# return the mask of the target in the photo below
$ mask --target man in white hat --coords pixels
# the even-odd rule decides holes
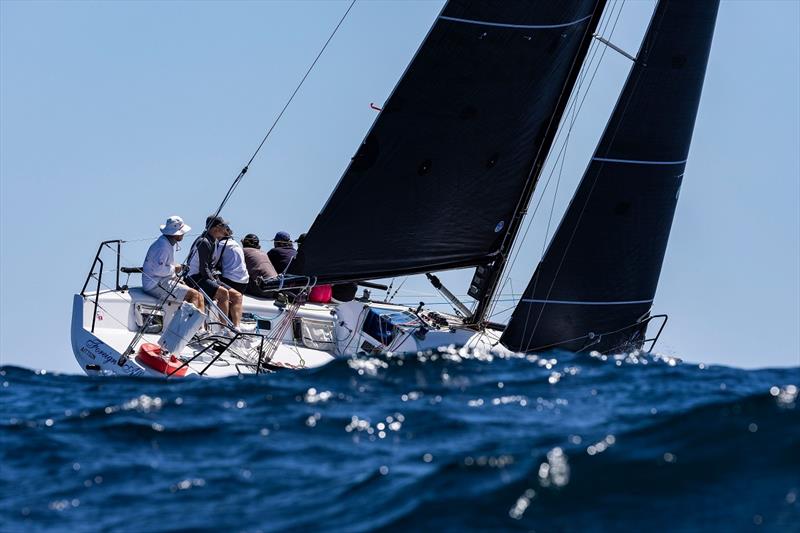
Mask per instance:
[[[192,304],[202,312],[204,311],[204,301],[199,292],[182,283],[175,281],[182,270],[182,265],[175,263],[174,255],[176,245],[191,228],[178,216],[171,216],[160,228],[162,234],[149,248],[143,264],[142,283],[145,292],[157,298],[162,299],[168,296],[177,302],[186,301]]]

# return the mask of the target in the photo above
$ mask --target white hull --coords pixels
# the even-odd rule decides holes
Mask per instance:
[[[179,356],[179,366],[187,362],[186,377],[224,377],[283,369],[303,370],[322,367],[336,358],[376,352],[415,353],[446,347],[466,347],[485,353],[509,352],[499,343],[499,332],[492,330],[476,331],[463,325],[454,317],[428,311],[416,314],[406,307],[379,302],[359,301],[323,304],[305,303],[294,310],[276,305],[274,301],[245,297],[242,331],[262,335],[272,343],[267,355],[257,349],[260,344],[256,340],[235,344],[220,354],[210,349],[199,355],[203,345],[189,345]],[[166,373],[157,371],[142,363],[135,353],[143,343],[157,344],[160,333],[145,334],[122,366],[117,364],[143,322],[142,313],[157,305],[157,301],[138,288],[127,290],[109,290],[74,296],[71,336],[73,351],[80,366],[89,375],[116,375],[148,377],[167,377]],[[404,324],[394,327],[388,326],[382,315],[399,320],[417,321],[419,328]],[[163,311],[163,328],[167,327],[177,306],[169,303]]]

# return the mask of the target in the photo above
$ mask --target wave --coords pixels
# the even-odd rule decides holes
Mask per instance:
[[[455,351],[414,357],[369,356],[335,362],[315,372],[288,372],[219,380],[170,381],[57,375],[8,366],[0,368],[4,399],[0,430],[2,439],[0,479],[5,487],[0,507],[7,529],[96,531],[184,530],[287,531],[324,528],[333,531],[435,529],[572,531],[656,527],[660,529],[797,530],[800,459],[800,411],[796,408],[798,369],[746,370],[687,364],[673,358],[635,354],[606,358],[562,353],[489,359]]]

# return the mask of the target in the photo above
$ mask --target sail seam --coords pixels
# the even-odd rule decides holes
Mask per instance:
[[[558,300],[536,299],[521,299],[520,302],[529,303],[539,303],[562,304],[587,305],[618,305],[633,304],[652,303],[653,299],[644,300],[622,301],[572,301]]]
[[[441,15],[439,19],[470,24],[507,28],[520,29],[548,29],[568,27],[581,23],[591,18],[592,14],[571,22],[559,24],[540,24],[530,25],[516,24],[500,23],[467,19],[445,16]]]
[[[592,160],[602,162],[621,163],[634,164],[657,165],[676,165],[685,163],[689,160],[686,159],[678,161],[661,161],[639,160],[619,159],[611,158],[593,157]]]

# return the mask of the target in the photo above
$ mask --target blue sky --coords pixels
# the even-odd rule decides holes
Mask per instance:
[[[350,2],[24,2],[0,1],[0,363],[77,372],[69,344],[71,297],[81,287],[99,241],[114,238],[134,240],[124,248],[125,264],[140,265],[147,246],[168,214],[179,214],[196,227],[213,210]],[[658,350],[690,360],[749,367],[800,365],[800,2],[738,1],[722,3],[692,146],[654,310],[671,316]],[[441,2],[358,2],[297,96],[224,213],[239,236],[252,231],[266,237],[282,228],[296,235],[306,230],[330,193],[376,115],[368,104],[384,102],[442,6]],[[611,50],[607,51],[570,139],[553,215],[558,221],[598,140],[631,63]],[[504,293],[521,292],[542,252],[554,186],[536,193],[544,196]],[[611,40],[635,54],[653,7],[652,2],[627,1]],[[426,281],[412,277],[396,301],[441,300]],[[455,293],[464,294],[472,272],[453,272],[440,276]]]

